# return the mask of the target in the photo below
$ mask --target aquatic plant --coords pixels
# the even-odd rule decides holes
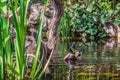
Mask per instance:
[[[7,14],[7,5],[6,0],[1,0],[0,3],[0,71],[1,75],[0,73],[0,79],[3,79],[1,80],[5,79],[5,77],[6,69],[10,70],[9,69],[11,68],[7,67],[6,66],[6,64],[10,66],[13,64],[12,61],[12,55],[11,50],[10,46],[11,48],[10,43],[10,26],[8,21],[4,16],[8,15]]]
[[[13,0],[15,1],[11,0],[8,3],[7,0],[1,0],[0,3],[0,74],[0,79],[4,80],[5,79],[10,79],[14,80],[18,79],[22,80],[26,78],[27,68],[27,60],[25,52],[25,44],[26,38],[27,20],[26,16],[27,12],[27,10],[30,0]],[[47,0],[43,10],[41,13],[40,20],[39,28],[38,32],[37,43],[36,52],[34,60],[33,65],[31,72],[32,75],[35,75],[29,77],[33,79],[37,77],[36,75],[40,75],[38,77],[39,80],[41,78],[50,60],[47,62],[42,72],[38,73],[39,72],[42,61],[42,58],[40,62],[41,63],[37,63],[38,61],[38,57],[40,53],[41,39],[42,28],[43,22],[43,18],[45,9],[49,2],[49,0]],[[10,24],[12,24],[12,23],[9,23],[9,18],[7,13],[9,13],[6,11],[12,11],[13,19],[13,26],[15,28],[16,32],[15,42],[13,43],[9,42],[12,40],[10,40],[11,36],[10,31]],[[20,6],[20,13],[18,14],[17,10]],[[11,46],[14,45],[14,47]],[[37,66],[38,65],[40,66]]]
[[[114,78],[119,76],[119,74],[111,73],[110,72],[106,73],[93,73],[95,72],[89,73],[82,72],[77,74],[77,79],[81,79],[86,80],[90,79],[91,80],[99,78],[101,79],[104,78],[110,79],[109,78],[115,79]]]
[[[117,8],[119,8],[118,4],[120,3],[116,3],[115,0],[109,1],[105,1],[97,0],[99,1],[94,0],[90,0],[86,2],[85,0],[81,1],[79,1],[75,3],[74,2],[71,6],[71,4],[67,4],[67,2],[65,6],[64,14],[61,21],[61,33],[64,38],[64,36],[68,37],[72,35],[81,37],[86,38],[93,39],[97,38],[97,39],[106,37],[107,36],[105,30],[103,28],[106,23],[112,20],[113,22],[115,17],[117,22],[118,20],[117,16],[119,15],[119,9]],[[101,26],[102,25],[104,26]]]
[[[14,1],[10,0],[10,5],[13,15],[14,22],[14,26],[16,31],[16,35],[15,48],[16,48],[15,51],[16,55],[15,53],[16,57],[16,64],[15,68],[16,72],[18,72],[19,75],[16,75],[16,78],[20,77],[20,79],[25,79],[26,70],[27,66],[26,68],[27,62],[25,56],[25,45],[26,37],[25,39],[26,35],[26,27],[27,29],[26,24],[26,16],[28,5],[30,0],[24,1],[26,0],[20,0],[20,17],[19,19],[16,9],[18,8],[17,4],[18,6],[18,0]],[[15,7],[14,5],[15,3]]]

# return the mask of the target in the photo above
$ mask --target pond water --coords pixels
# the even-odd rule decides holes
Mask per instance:
[[[93,41],[85,42],[77,41],[63,42],[58,41],[55,52],[53,55],[52,59],[49,66],[51,71],[51,78],[45,80],[120,80],[120,42],[118,40],[112,39],[110,39],[105,41],[103,40]],[[81,60],[73,61],[72,66],[73,64],[74,68],[71,68],[71,66],[66,64],[64,60],[64,58],[69,51],[69,49],[71,45],[74,42],[75,44],[75,49],[81,51],[82,53],[82,58]]]

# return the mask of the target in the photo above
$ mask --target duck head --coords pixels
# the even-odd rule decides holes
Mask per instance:
[[[82,58],[82,52],[78,51],[74,51],[76,52],[74,54],[77,60],[81,60]]]

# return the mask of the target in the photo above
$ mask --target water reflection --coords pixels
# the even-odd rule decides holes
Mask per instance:
[[[53,78],[52,80],[120,80],[120,45],[117,40],[113,39],[111,39],[106,41],[100,41],[94,42],[96,41],[84,42],[86,43],[77,41],[75,44],[76,49],[82,52],[82,60],[69,61],[66,63],[64,62],[64,58],[69,51],[68,52],[68,47],[73,43],[67,43],[69,42],[63,43],[61,43],[61,42],[57,44],[56,51],[52,59],[52,63],[51,61],[50,66],[52,66],[51,70],[51,74]]]

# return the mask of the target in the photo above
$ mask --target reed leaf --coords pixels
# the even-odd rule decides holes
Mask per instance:
[[[12,65],[12,58],[10,46],[10,29],[9,20],[4,17],[5,16],[7,15],[7,0],[1,0],[0,3],[0,16],[1,14],[0,19],[0,70],[1,74],[0,75],[0,79],[3,79],[1,80],[5,79],[5,71],[7,67],[5,65],[7,64]]]
[[[40,50],[41,42],[42,26],[43,24],[44,11],[42,11],[41,14],[40,18],[40,22],[38,32],[37,43],[35,56],[32,69],[31,71],[31,75],[30,76],[34,79],[36,75],[35,75],[37,64],[38,59]]]
[[[4,68],[4,61],[3,48],[3,42],[2,44],[3,36],[2,38],[3,35],[2,30],[3,24],[1,16],[0,17],[0,79],[4,79],[4,71],[5,73]]]
[[[44,11],[45,11],[48,4],[50,0],[47,0],[45,5],[44,6],[42,13],[41,11],[40,19],[38,32],[37,41],[36,51],[35,56],[33,63],[32,69],[30,75],[32,79],[36,79],[35,78],[37,74],[36,71],[38,72],[38,70],[40,66],[41,64],[42,66],[41,62],[42,64],[42,60],[41,58],[39,65],[38,63],[39,66],[37,68],[37,64],[38,58],[40,54],[41,40],[42,40],[41,37],[42,33],[42,29],[44,18],[43,20],[44,16]],[[41,73],[40,72],[40,74],[41,74]]]
[[[12,57],[10,45],[10,26],[8,21],[4,18],[2,18],[3,20],[3,39],[4,43],[3,41],[4,49],[6,54],[4,55],[6,55],[7,63],[7,64],[12,65]]]
[[[26,70],[27,66],[26,68],[27,63],[26,65],[25,50],[25,43],[26,37],[25,39],[26,35],[26,24],[27,20],[26,22],[26,16],[28,5],[28,4],[30,0],[20,0],[20,18],[16,17],[18,16],[16,10],[16,6],[13,5],[13,3],[17,3],[16,4],[18,3],[15,1],[19,1],[18,0],[12,1],[14,0],[10,0],[10,3],[13,15],[14,20],[14,24],[16,31],[16,45],[15,43],[16,46],[16,50],[15,48],[16,52],[15,50],[16,54],[16,70],[19,74],[20,79],[25,79]]]
[[[13,27],[14,25],[16,32],[15,47],[16,48],[11,47],[10,38],[10,27],[9,20],[4,17],[5,16],[7,15],[7,0],[0,0],[0,74],[1,72],[0,77],[1,80],[5,79],[6,76],[12,75],[10,79],[14,77],[17,79],[24,80],[27,68],[27,61],[25,55],[25,49],[26,33],[26,23],[27,21],[26,16],[28,5],[30,1],[31,0],[20,0],[20,4],[19,5],[19,0],[10,0],[10,8],[8,8],[12,11],[13,17]],[[41,11],[40,22],[38,32],[37,42],[35,58],[34,59],[33,66],[31,72],[31,78],[34,79],[39,71],[40,67],[41,68],[44,56],[40,61],[39,64],[37,63],[39,55],[40,55],[40,50],[41,42],[42,28],[43,22],[44,12],[50,0],[47,0],[47,1],[44,7],[42,13]],[[17,64],[13,66],[13,56],[12,52],[15,48],[15,53],[16,58],[15,59],[15,64]],[[41,73],[39,79],[42,76],[49,62],[47,62],[45,67]],[[20,17],[17,13],[18,4],[20,7]],[[5,74],[5,71],[9,71],[9,74]],[[4,66],[7,64],[7,67]],[[37,66],[38,65],[40,66]]]
[[[47,61],[43,69],[39,75],[38,78],[38,80],[42,80],[41,79],[45,71],[48,66],[51,59],[52,55],[54,51],[55,46],[52,50],[48,60]]]

